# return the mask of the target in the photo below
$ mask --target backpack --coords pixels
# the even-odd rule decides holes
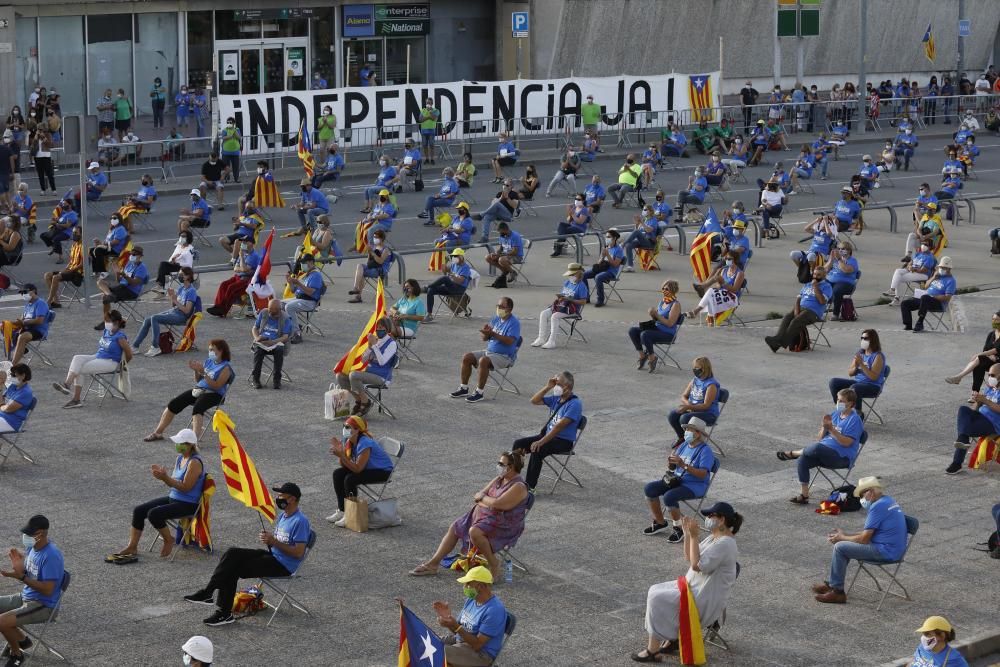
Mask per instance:
[[[245,590],[239,591],[235,594],[232,608],[233,615],[253,615],[262,610],[266,607],[264,600],[262,591],[256,586],[252,586]]]
[[[806,284],[812,281],[812,268],[809,261],[804,257],[798,262],[797,277],[800,284]]]
[[[788,348],[792,352],[802,352],[809,351],[810,347],[810,342],[807,328],[804,327],[800,330],[799,339]]]
[[[421,177],[417,177],[414,182],[414,191],[417,192],[423,191],[424,187],[424,183]]]
[[[853,300],[850,296],[845,296],[842,301],[840,317],[842,321],[857,321],[858,317],[857,313],[853,304]]]
[[[161,354],[169,354],[173,353],[175,340],[173,333],[169,331],[164,331],[159,334],[158,347],[160,350]]]

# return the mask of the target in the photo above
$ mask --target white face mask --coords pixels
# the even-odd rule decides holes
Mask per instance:
[[[937,643],[937,638],[933,636],[925,636],[927,635],[921,637],[921,646],[926,650],[931,650]]]
[[[507,467],[500,464],[496,465],[497,476],[502,476],[505,474]]]
[[[997,387],[999,381],[998,378],[992,376],[988,376],[987,381],[988,385],[993,388]]]
[[[116,218],[112,218],[110,222],[112,227],[118,226],[120,224],[120,220]]]
[[[861,506],[866,510],[868,510],[871,506],[872,502],[866,498],[862,498],[860,501]]]
[[[257,170],[256,169],[258,175],[263,175],[265,170],[263,169],[265,168],[258,167]]]
[[[860,342],[860,347],[864,350],[868,350],[870,346],[870,340],[866,339],[861,339]]]
[[[182,246],[186,245],[188,240],[184,237],[179,237],[178,240],[178,244]]]
[[[31,299],[31,295],[29,294],[23,294],[22,297],[25,302],[29,302]]]
[[[928,245],[924,244],[922,244],[921,247],[921,251],[925,253],[929,251],[930,249]]]
[[[218,361],[218,353],[214,350],[209,350],[207,357],[209,361],[213,362],[213,363]]]
[[[15,379],[16,378],[10,377],[6,379],[5,383],[5,387],[11,387],[16,385],[17,383]]]
[[[733,233],[735,237],[741,237],[743,234],[745,232],[741,229],[735,229],[734,228]]]
[[[22,544],[26,550],[34,548],[35,542],[35,537],[22,533],[21,536]]]
[[[552,395],[556,397],[561,397],[563,393],[563,388],[559,385],[555,385],[552,389]]]
[[[706,530],[710,531],[714,530],[714,528],[718,526],[718,520],[714,517],[706,517],[705,522],[705,526]]]
[[[192,658],[189,654],[185,653],[183,656],[183,664],[186,666],[190,666],[192,662]]]
[[[351,428],[346,426],[342,428],[342,440],[346,442],[351,438],[352,432]]]
[[[105,322],[104,327],[106,332],[111,333],[113,332],[114,324],[110,322]]]
[[[731,258],[727,258],[725,261],[725,265],[728,267],[729,267],[733,266],[734,262]]]
[[[842,413],[842,412],[846,411],[847,407],[846,403],[842,401],[838,401],[836,405],[836,407],[837,411]]]

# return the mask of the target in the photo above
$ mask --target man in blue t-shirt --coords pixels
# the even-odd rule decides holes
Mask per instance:
[[[825,266],[818,264],[814,268],[812,274],[813,280],[802,287],[798,296],[793,310],[785,315],[779,327],[777,334],[773,336],[765,336],[765,342],[773,352],[777,352],[780,347],[789,348],[799,342],[801,333],[810,325],[815,323],[824,318],[828,302],[832,297],[833,293],[832,286],[826,280],[827,272]]]
[[[338,152],[338,148],[336,144],[331,144],[328,150],[328,155],[324,164],[323,163],[312,178],[312,184],[314,188],[318,188],[325,182],[338,180],[345,166],[343,158]]]
[[[280,391],[284,357],[287,352],[286,348],[294,329],[294,318],[282,310],[282,302],[273,297],[265,309],[258,314],[251,332],[253,339],[253,370],[251,376],[251,384],[257,389],[263,388],[260,379],[264,356],[272,356],[274,367],[272,372],[273,388]]]
[[[325,290],[324,282],[322,273],[316,269],[314,257],[310,254],[305,254],[300,257],[301,274],[297,275],[290,273],[286,278],[286,282],[294,294],[294,298],[283,301],[285,309],[293,324],[294,332],[290,342],[296,344],[302,342],[302,332],[298,322],[298,314],[315,311]]]
[[[25,352],[28,342],[39,341],[46,339],[49,326],[48,318],[49,310],[48,304],[38,297],[36,285],[29,283],[23,285],[20,293],[25,301],[21,317],[12,321],[14,326],[13,337],[15,343],[12,356],[10,358],[11,363],[15,365],[19,363]]]
[[[564,371],[549,379],[545,385],[535,393],[531,400],[533,405],[544,405],[549,408],[549,417],[545,424],[537,434],[515,440],[511,448],[512,452],[517,451],[526,456],[530,454],[525,475],[525,482],[530,490],[534,490],[541,474],[544,458],[553,454],[566,454],[573,450],[583,414],[582,400],[573,393],[574,377],[570,372]]]
[[[914,296],[903,300],[900,305],[904,330],[920,333],[924,331],[924,321],[928,311],[942,312],[948,308],[950,300],[957,290],[957,282],[952,274],[953,262],[949,256],[943,256],[934,271],[927,280],[923,288],[914,290]],[[918,313],[918,318],[915,325],[912,320],[912,313],[915,309]]]
[[[454,169],[450,167],[446,167],[443,171],[443,180],[437,196],[430,195],[426,198],[424,211],[418,214],[417,218],[426,219],[425,226],[432,226],[437,225],[437,221],[433,220],[434,207],[443,208],[450,207],[454,203],[460,187],[455,179],[455,173]]]
[[[32,642],[19,628],[23,626],[44,623],[49,619],[62,594],[62,585],[65,574],[63,553],[48,539],[49,521],[44,515],[34,515],[21,530],[24,553],[17,549],[10,549],[10,568],[0,569],[0,575],[23,583],[22,591],[18,594],[0,596],[0,632],[7,643],[8,667],[21,665],[26,658],[24,650],[32,646]]]
[[[325,196],[318,188],[314,188],[312,181],[309,177],[303,177],[300,182],[301,197],[298,205],[292,206],[296,210],[300,226],[300,230],[284,236],[304,235],[307,229],[315,234],[317,224],[315,219],[320,215],[329,214],[329,204]]]
[[[462,357],[460,375],[460,387],[449,395],[454,398],[464,398],[467,403],[476,403],[484,398],[484,391],[491,370],[498,370],[508,368],[514,364],[521,341],[520,320],[512,314],[513,300],[508,297],[500,297],[496,309],[496,314],[491,321],[480,329],[480,335],[487,345],[485,350],[467,353]],[[477,387],[473,393],[469,395],[469,382],[473,367],[478,368]]]
[[[445,639],[445,660],[452,665],[491,665],[502,647],[508,614],[503,604],[492,592],[493,576],[487,567],[476,566],[456,580],[462,584],[466,600],[457,620],[448,604],[440,601],[434,603],[433,607],[437,615],[438,624],[454,633]]]
[[[277,518],[273,533],[261,529],[257,538],[267,549],[229,548],[222,556],[206,586],[192,594],[183,597],[191,603],[217,606],[217,611],[203,621],[208,626],[218,626],[233,623],[236,619],[231,613],[239,578],[286,577],[296,572],[307,554],[308,544],[314,534],[308,520],[299,508],[301,490],[295,483],[287,482],[281,486],[271,488],[276,494],[275,505],[281,512]]]
[[[894,562],[902,558],[906,550],[908,535],[905,515],[894,499],[884,494],[879,478],[873,476],[860,478],[854,493],[868,513],[861,533],[845,534],[839,527],[828,535],[829,542],[834,545],[830,573],[826,582],[812,586],[816,601],[824,603],[844,604],[847,600],[844,585],[845,574],[851,560],[870,562]]]

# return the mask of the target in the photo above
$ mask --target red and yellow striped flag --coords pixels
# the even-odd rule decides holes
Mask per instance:
[[[383,281],[380,277],[377,287],[375,307],[369,320],[355,344],[340,360],[333,369],[334,373],[344,373],[348,374],[352,371],[365,369],[368,363],[361,358],[368,347],[368,336],[375,333],[377,324],[380,319],[386,316],[386,310],[383,285]]]
[[[212,551],[211,528],[211,520],[210,501],[216,490],[216,484],[211,475],[206,474],[201,497],[195,515],[189,519],[183,519],[179,522],[183,528],[185,521],[189,522],[189,528],[183,536],[185,545],[194,543],[197,547],[208,551]]]
[[[120,218],[123,221],[127,220],[129,216],[137,212],[144,213],[148,210],[130,201],[122,205],[117,211]]]
[[[203,316],[203,312],[195,312],[188,320],[182,333],[180,340],[174,349],[174,352],[185,352],[192,349],[196,336],[196,328]]]
[[[706,661],[704,644],[699,614],[694,597],[684,576],[680,576],[677,581],[680,594],[679,617],[679,641],[680,665],[703,665]]]
[[[230,496],[248,507],[256,510],[273,524],[276,517],[276,509],[268,487],[258,473],[254,464],[235,434],[235,425],[227,414],[221,409],[217,409],[213,418],[213,430],[218,433],[222,468]]]
[[[0,324],[0,333],[2,333],[4,352],[4,358],[10,359],[14,344],[14,332],[20,330],[20,327],[14,324],[14,322],[7,320],[3,320]]]
[[[429,259],[428,270],[431,272],[437,273],[442,271],[447,263],[447,252],[443,250],[437,250],[432,252]],[[435,246],[437,248],[443,248],[447,245],[445,241],[438,241]]]
[[[699,233],[692,242],[690,252],[690,261],[695,279],[699,282],[705,281],[711,272],[711,250],[713,241],[718,234],[717,232]]]
[[[980,437],[970,454],[968,464],[969,469],[979,468],[993,459],[1000,464],[1000,448],[996,437]]]
[[[368,250],[368,245],[367,238],[369,229],[373,226],[375,221],[368,221],[366,222],[360,222],[356,225],[355,232],[355,241],[354,245],[357,253],[362,254],[366,254]]]
[[[256,177],[254,185],[254,202],[258,208],[285,208],[285,202],[281,196],[270,171]]]

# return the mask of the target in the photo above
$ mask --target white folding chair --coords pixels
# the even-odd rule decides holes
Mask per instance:
[[[555,477],[545,474],[541,475],[542,477],[554,479],[553,485],[548,493],[553,494],[559,482],[569,483],[573,484],[580,488],[584,488],[582,484],[572,471],[569,470],[568,465],[575,453],[575,450],[584,432],[588,421],[586,416],[581,416],[577,428],[576,436],[574,440],[572,449],[568,452],[564,454],[551,454],[543,459],[543,464],[549,468],[555,475]],[[565,478],[564,474],[572,478],[571,480]],[[550,461],[555,459],[555,465]]]
[[[517,395],[521,395],[519,389],[508,377],[509,372],[514,366],[517,360],[515,356],[515,362],[504,368],[499,369],[492,365],[489,372],[488,381],[494,382],[497,386],[496,390],[492,398],[496,399],[500,392],[503,391]],[[518,337],[517,344],[517,350],[519,351],[523,342],[523,337]]]
[[[296,571],[284,577],[273,576],[259,578],[258,588],[268,587],[275,591],[279,597],[277,603],[273,603],[265,598],[264,602],[273,611],[265,627],[269,627],[286,599],[290,605],[310,617],[312,613],[300,602],[292,596],[290,592],[294,583],[301,578],[300,572],[315,544],[317,535],[313,529],[310,532],[303,557]]]
[[[15,453],[19,454],[22,458],[32,464],[37,464],[35,460],[18,444],[21,434],[25,432],[31,416],[37,404],[37,397],[33,397],[28,409],[24,420],[19,430],[11,433],[0,433],[0,471],[2,471],[9,457]],[[3,451],[6,444],[6,453]]]
[[[864,412],[863,424],[867,425],[869,418],[873,416],[877,419],[879,424],[884,425],[885,423],[882,416],[875,410],[875,406],[879,397],[884,389],[884,383],[888,380],[891,370],[890,366],[886,365],[884,371],[883,384],[878,393],[874,398],[870,399],[861,398],[863,414]]]
[[[54,655],[61,661],[66,661],[64,655],[58,651],[44,639],[50,624],[55,622],[59,613],[61,606],[71,582],[71,574],[69,570],[64,570],[63,578],[59,585],[61,593],[59,599],[56,604],[52,609],[47,619],[41,625],[41,629],[37,632],[31,630],[31,626],[21,626],[20,628],[34,643],[34,647],[28,656],[26,661],[33,658],[39,647],[43,647],[50,653]]]
[[[827,468],[820,466],[816,467],[809,485],[810,490],[820,476],[824,478],[830,486],[832,491],[842,486],[851,484],[848,480],[851,473],[862,453],[868,439],[868,435],[867,431],[863,431],[859,440],[859,448],[854,460],[846,469],[842,468]],[[838,480],[831,479],[831,475]],[[841,470],[847,471],[842,473]]]
[[[712,435],[716,426],[720,420],[725,407],[730,397],[730,393],[727,389],[719,387],[719,390],[717,399],[720,405],[719,415],[718,416],[715,423],[708,426],[708,430],[706,434],[706,438],[710,444],[721,456],[725,456],[725,453],[721,447],[713,440]]]
[[[388,478],[383,482],[368,484],[359,484],[358,489],[362,492],[374,503],[381,500],[397,469],[405,448],[404,443],[394,438],[388,437],[377,440],[383,449],[393,461],[393,468]]]
[[[880,611],[886,598],[890,594],[905,600],[912,601],[906,589],[898,580],[898,574],[919,527],[919,520],[909,515],[904,515],[907,533],[907,541],[903,553],[897,561],[879,562],[859,560],[857,569],[849,587],[845,591],[849,595],[857,580],[858,576],[862,571],[872,579],[874,586],[857,585],[861,588],[881,593],[881,595],[876,611]],[[887,576],[889,580],[883,588],[875,575],[875,567]],[[894,586],[901,590],[902,594],[892,591]]]
[[[122,360],[114,370],[101,373],[95,373],[91,374],[91,381],[87,388],[84,396],[88,396],[92,393],[96,394],[100,399],[99,405],[103,405],[104,399],[109,395],[113,398],[125,401],[129,400],[127,396],[118,389],[118,379],[125,365],[124,358]]]

